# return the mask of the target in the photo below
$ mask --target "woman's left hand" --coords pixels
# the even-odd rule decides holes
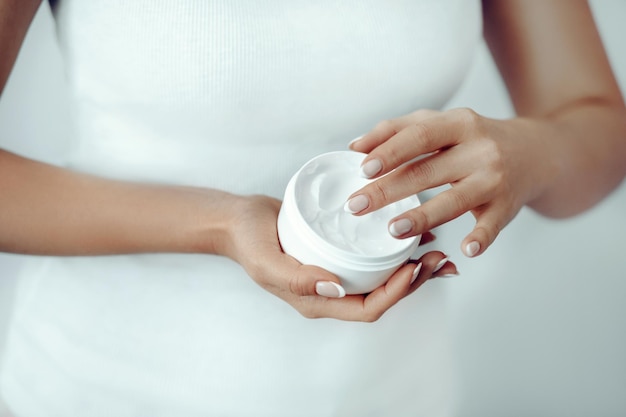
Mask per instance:
[[[462,242],[462,252],[471,257],[483,253],[507,223],[513,219],[522,206],[540,194],[555,176],[558,168],[549,156],[549,137],[552,129],[548,123],[528,119],[496,120],[485,118],[468,109],[457,109],[443,112],[421,110],[399,118],[379,123],[371,132],[350,144],[351,149],[369,154],[361,166],[363,176],[378,179],[356,192],[350,198],[346,208],[356,215],[362,215],[416,193],[446,184],[453,186],[419,207],[402,214],[389,222],[389,231],[394,237],[403,238],[426,232],[469,211],[474,215],[476,222],[474,229]]]

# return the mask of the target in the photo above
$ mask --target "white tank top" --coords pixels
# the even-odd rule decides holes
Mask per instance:
[[[462,81],[481,33],[479,0],[318,0],[174,0],[61,0],[55,8],[59,38],[73,95],[77,136],[66,159],[68,167],[104,176],[144,181],[212,187],[236,193],[262,193],[280,198],[291,175],[308,159],[322,152],[346,148],[349,140],[371,129],[376,122],[424,107],[437,108],[447,101]],[[445,314],[444,295],[434,282],[402,301],[375,324],[304,319],[287,304],[261,289],[233,261],[215,256],[160,254],[154,255],[30,259],[23,270],[1,383],[2,393],[17,416],[290,416],[452,416],[454,387]]]

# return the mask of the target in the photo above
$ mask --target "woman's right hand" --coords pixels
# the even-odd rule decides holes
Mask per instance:
[[[253,280],[263,288],[287,302],[306,318],[319,318],[326,317],[344,320],[374,322],[401,299],[414,291],[431,277],[456,273],[456,267],[440,252],[429,252],[417,260],[403,266],[383,285],[367,295],[349,295],[345,296],[338,277],[323,269],[312,265],[304,265],[282,251],[277,236],[276,223],[281,204],[279,200],[263,196],[238,197],[232,212],[233,216],[228,242],[224,242],[221,252],[241,264]],[[414,280],[413,273],[418,272]]]

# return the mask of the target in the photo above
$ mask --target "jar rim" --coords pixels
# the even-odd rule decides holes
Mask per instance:
[[[414,236],[400,240],[404,242],[397,251],[380,255],[365,254],[347,250],[326,239],[318,233],[304,217],[296,197],[296,187],[303,171],[322,158],[332,158],[344,153],[343,157],[353,158],[355,156],[362,160],[366,154],[350,151],[336,151],[319,155],[306,163],[302,167],[292,178],[287,186],[286,197],[293,199],[286,208],[290,217],[295,216],[293,223],[298,222],[307,236],[306,237],[314,242],[313,248],[317,249],[318,255],[325,256],[331,254],[334,259],[350,263],[359,263],[371,266],[380,266],[396,264],[407,259],[416,251],[420,241],[421,235]],[[419,205],[419,199],[415,196],[411,196],[415,198],[417,204]]]

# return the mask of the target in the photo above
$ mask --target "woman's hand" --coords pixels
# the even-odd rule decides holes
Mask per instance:
[[[261,196],[242,197],[234,208],[230,242],[224,246],[225,254],[241,264],[249,275],[263,288],[287,302],[305,317],[312,318],[330,317],[344,320],[372,322],[380,318],[382,314],[404,297],[414,291],[431,277],[456,274],[456,267],[440,252],[429,252],[416,261],[412,261],[401,267],[385,284],[367,295],[346,295],[341,286],[338,277],[321,268],[309,265],[304,265],[282,252],[277,236],[276,223],[281,203],[277,199]],[[426,234],[424,241],[432,240],[432,235]]]
[[[525,204],[549,217],[567,217],[587,210],[615,189],[626,175],[626,108],[586,0],[545,2],[482,0],[485,38],[506,85],[519,118],[503,121],[487,119],[465,109],[443,112],[421,111],[379,124],[373,131],[351,145],[352,149],[369,154],[363,166],[365,176],[375,178],[388,174],[353,195],[347,207],[356,214],[364,214],[411,194],[445,184],[451,184],[452,188],[440,194],[420,207],[393,220],[390,226],[391,233],[401,238],[422,233],[470,211],[476,219],[476,228],[461,242],[465,255],[475,256],[484,252],[502,229]]]
[[[558,169],[551,157],[547,139],[551,134],[549,124],[521,119],[503,121],[487,119],[468,109],[457,109],[444,112],[424,110],[378,124],[372,131],[350,145],[353,150],[369,153],[362,165],[362,174],[369,178],[380,178],[351,195],[347,208],[357,215],[365,214],[415,193],[446,184],[452,184],[451,189],[444,191],[419,207],[394,218],[389,222],[389,231],[394,237],[403,238],[426,232],[469,211],[476,217],[476,227],[462,242],[463,253],[470,257],[480,254],[493,242],[498,234],[523,206],[541,193],[555,177]]]

